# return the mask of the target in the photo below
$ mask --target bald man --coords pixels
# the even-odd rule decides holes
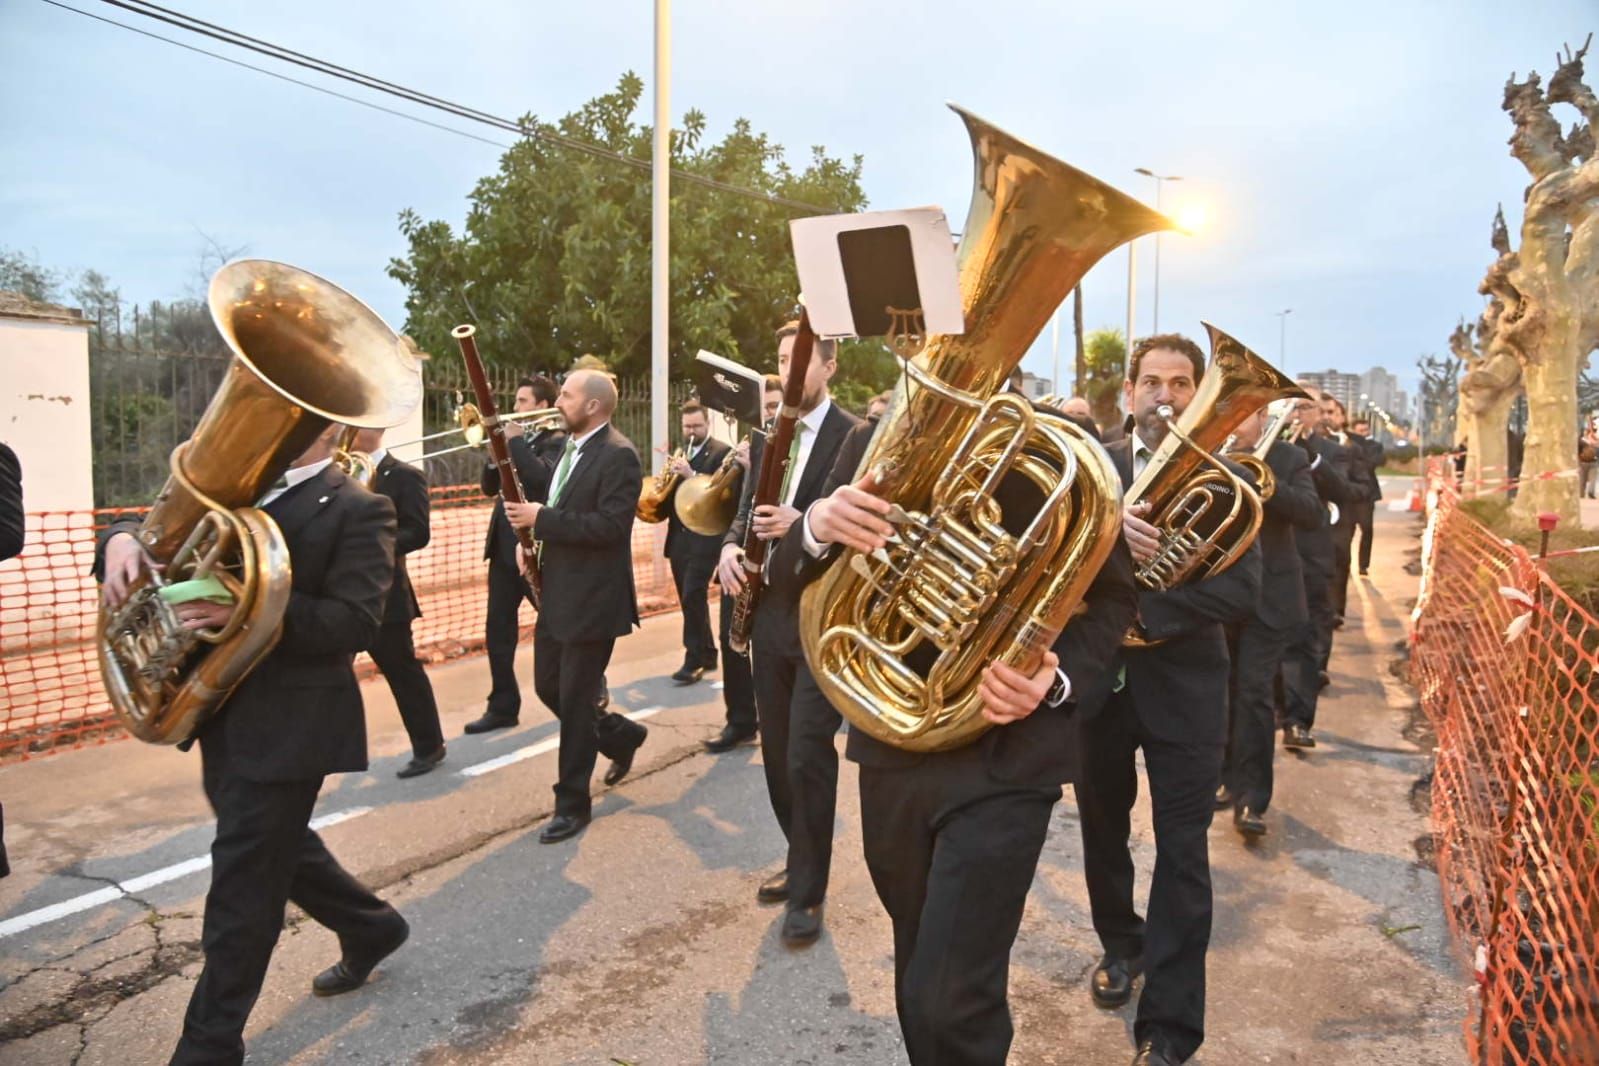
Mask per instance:
[[[552,474],[546,503],[505,504],[506,515],[515,528],[530,528],[541,545],[542,604],[534,641],[534,691],[561,721],[554,817],[540,831],[540,842],[553,843],[573,837],[587,825],[591,816],[590,780],[599,752],[612,760],[604,782],[613,786],[625,776],[648,730],[620,715],[599,713],[594,702],[616,640],[639,624],[630,550],[633,518],[643,482],[637,449],[610,422],[618,398],[610,376],[589,369],[569,373],[555,401],[567,424],[567,442]]]

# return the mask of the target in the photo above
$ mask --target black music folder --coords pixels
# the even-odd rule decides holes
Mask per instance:
[[[755,426],[762,422],[762,410],[764,375],[750,368],[709,351],[701,350],[696,354],[695,373],[696,388],[701,402],[706,407]]]

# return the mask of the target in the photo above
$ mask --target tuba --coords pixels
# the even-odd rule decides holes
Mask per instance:
[[[673,471],[672,467],[676,460],[685,458],[685,451],[680,448],[674,451],[657,474],[644,476],[642,490],[634,512],[639,520],[648,523],[658,523],[667,520],[669,502],[682,477]]]
[[[681,482],[673,501],[673,507],[680,522],[693,533],[709,536],[720,536],[728,531],[737,512],[743,480],[743,469],[737,462],[738,447],[734,447],[715,472],[695,475]]]
[[[1267,461],[1267,456],[1272,445],[1279,439],[1291,444],[1297,440],[1297,422],[1293,431],[1285,436],[1284,429],[1294,417],[1294,398],[1285,397],[1269,403],[1270,413],[1259,440],[1252,449],[1235,450],[1233,436],[1222,450],[1227,457],[1250,472],[1254,480],[1256,490],[1262,502],[1270,500],[1276,489],[1276,478]]]
[[[401,338],[359,300],[316,275],[282,263],[248,259],[228,263],[212,278],[207,295],[212,318],[235,357],[194,432],[170,457],[171,475],[135,535],[163,572],[150,575],[119,608],[101,610],[96,645],[102,678],[116,713],[132,734],[147,742],[175,744],[186,740],[277,643],[292,584],[288,548],[274,519],[253,505],[331,422],[386,428],[403,422],[422,397],[420,364]],[[172,582],[212,578],[230,593],[236,606],[229,623],[216,630],[186,631],[159,590]]]
[[[1262,516],[1261,494],[1215,456],[1240,424],[1274,400],[1305,395],[1290,379],[1225,332],[1206,322],[1213,356],[1197,392],[1179,419],[1165,406],[1159,410],[1169,432],[1127,493],[1128,504],[1151,504],[1147,521],[1161,532],[1156,556],[1136,569],[1141,586],[1161,591],[1223,572],[1247,550],[1257,534]]]
[[[1062,415],[1035,409],[1023,396],[999,391],[1061,300],[1099,259],[1126,240],[1173,226],[1168,218],[956,107],[967,126],[974,152],[975,188],[957,259],[967,329],[963,335],[934,335],[904,366],[904,375],[861,463],[872,490],[892,503],[896,538],[871,557],[847,550],[801,597],[800,636],[817,685],[857,730],[908,751],[938,751],[969,743],[986,730],[978,687],[983,669],[995,659],[1032,673],[1074,611],[1115,542],[1120,526],[1120,481],[1104,449]]]

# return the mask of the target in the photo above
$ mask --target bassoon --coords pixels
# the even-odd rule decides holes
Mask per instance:
[[[768,542],[757,537],[754,530],[755,511],[760,506],[778,504],[793,441],[798,426],[807,372],[812,356],[815,338],[806,313],[802,310],[784,385],[782,404],[764,446],[759,474],[754,488],[748,523],[744,531],[742,546],[745,581],[734,603],[728,643],[738,655],[747,653],[755,608],[763,585]]]
[[[506,502],[519,504],[527,502],[523,489],[510,456],[504,425],[498,415],[494,395],[487,380],[482,361],[475,344],[475,326],[464,324],[452,329],[452,336],[458,342],[481,417],[488,447],[499,474],[500,498]],[[540,608],[542,587],[537,545],[531,528],[520,528],[513,525],[520,547],[523,571],[528,580],[535,608]]]

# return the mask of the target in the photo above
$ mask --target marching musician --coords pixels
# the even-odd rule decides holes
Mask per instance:
[[[721,646],[723,693],[726,714],[724,727],[717,735],[704,741],[703,747],[712,754],[724,753],[754,741],[758,733],[758,722],[750,657],[747,650],[742,654],[734,649],[729,638],[735,600],[727,585],[718,580],[721,593],[719,626]],[[782,402],[782,381],[776,374],[767,374],[763,383],[763,425],[770,427]],[[735,458],[743,470],[744,483],[748,484],[755,476],[750,461],[750,443],[746,439],[735,447]]]
[[[1350,446],[1362,457],[1358,467],[1352,463],[1352,472],[1364,488],[1364,498],[1351,505],[1353,527],[1360,535],[1358,575],[1363,577],[1368,576],[1371,558],[1375,503],[1382,499],[1381,487],[1376,472],[1385,459],[1385,447],[1372,436],[1370,419],[1358,418],[1350,424],[1348,436]]]
[[[21,470],[16,454],[8,445],[0,442],[0,562],[20,555],[24,544],[25,530]],[[10,872],[4,841],[4,826],[3,805],[0,805],[0,877],[8,876]]]
[[[1308,619],[1292,633],[1283,661],[1282,672],[1284,700],[1283,746],[1293,751],[1315,748],[1313,729],[1320,692],[1328,682],[1327,668],[1335,625],[1332,597],[1336,554],[1331,511],[1346,509],[1355,492],[1347,477],[1347,452],[1320,432],[1323,407],[1320,389],[1299,384],[1312,398],[1296,400],[1295,415],[1303,430],[1298,443],[1309,461],[1312,478],[1322,505],[1322,514],[1315,528],[1295,531],[1304,577]]]
[[[391,455],[382,445],[383,429],[363,429],[356,434],[352,448],[369,456],[373,464],[371,490],[388,497],[394,505],[397,521],[394,576],[376,643],[369,650],[374,662],[387,680],[412,746],[412,758],[395,776],[409,778],[432,772],[445,758],[445,746],[434,691],[413,646],[412,623],[422,613],[406,567],[406,556],[428,545],[430,538],[430,504],[427,480],[423,472]]]
[[[519,610],[524,600],[532,602],[532,592],[518,565],[518,540],[505,516],[498,468],[491,457],[485,459],[480,486],[484,496],[496,498],[483,552],[488,564],[488,592],[485,625],[485,646],[491,674],[491,689],[484,715],[464,726],[467,734],[477,734],[518,725],[522,695],[513,664],[520,631]],[[542,499],[567,437],[562,430],[542,429],[528,435],[519,424],[508,420],[504,424],[511,459],[527,499]],[[513,408],[519,414],[552,408],[558,389],[550,378],[540,375],[518,381]]]
[[[534,642],[534,683],[537,694],[561,722],[554,815],[540,832],[539,841],[550,844],[576,836],[591,820],[590,782],[598,753],[612,760],[604,782],[613,786],[625,776],[647,735],[647,728],[620,715],[600,713],[595,700],[616,641],[639,623],[632,568],[631,534],[642,483],[641,463],[633,444],[610,423],[619,397],[608,374],[593,369],[568,373],[555,402],[568,427],[562,454],[550,477],[545,502],[505,503],[506,518],[517,529],[531,529],[541,546],[542,606]]]
[[[1061,785],[1075,776],[1077,752],[1075,712],[1082,700],[1094,700],[1112,681],[1106,665],[1135,616],[1136,592],[1128,549],[1120,536],[1085,596],[1083,604],[1034,673],[1028,676],[997,661],[988,667],[982,685],[983,717],[995,726],[968,747],[928,754],[908,753],[851,728],[845,754],[858,765],[863,844],[870,877],[893,924],[896,1007],[911,1063],[999,1064],[1005,1062],[1013,1035],[1007,992],[1009,959]],[[770,561],[774,593],[797,598],[799,587],[820,574],[840,546],[867,553],[882,548],[894,529],[884,518],[889,504],[850,483],[876,429],[869,423],[852,432],[835,461],[827,492],[789,532]]]
[[[787,904],[781,933],[785,943],[799,948],[819,938],[830,868],[835,812],[838,756],[834,738],[843,720],[813,683],[798,639],[798,597],[771,588],[756,602],[751,639],[751,654],[762,751],[770,803],[788,843],[786,867],[758,887],[757,902]],[[817,338],[805,378],[804,391],[778,503],[752,507],[757,477],[746,477],[739,512],[725,539],[718,571],[723,588],[736,594],[744,581],[741,546],[746,527],[762,540],[779,541],[802,511],[818,498],[847,433],[861,422],[831,401],[828,384],[837,369],[836,341]],[[800,323],[791,321],[777,332],[779,372],[785,379]],[[764,439],[751,447],[752,470],[760,470]]]
[[[1139,590],[1138,617],[1146,646],[1123,647],[1115,662],[1120,676],[1109,697],[1085,706],[1078,718],[1086,758],[1077,791],[1092,919],[1105,953],[1091,975],[1092,1002],[1103,1008],[1117,1008],[1131,999],[1134,978],[1147,975],[1134,1026],[1135,1066],[1168,1066],[1186,1061],[1203,1042],[1206,956],[1211,927],[1212,899],[1207,840],[1225,745],[1229,663],[1224,624],[1245,620],[1254,609],[1260,588],[1260,548],[1255,544],[1226,572],[1165,591]],[[1159,448],[1169,429],[1157,410],[1168,404],[1179,417],[1192,401],[1205,369],[1204,355],[1193,341],[1176,333],[1142,338],[1133,348],[1123,394],[1135,421],[1129,437],[1106,445],[1126,488],[1132,484]],[[1134,865],[1129,849],[1130,815],[1137,793],[1135,753],[1142,748],[1152,804],[1156,855],[1146,921],[1134,907]],[[1136,564],[1150,561],[1160,544],[1160,531],[1149,523],[1147,502],[1124,508],[1123,532]]]
[[[292,586],[278,643],[198,730],[204,789],[217,819],[202,937],[205,962],[189,1003],[173,1064],[241,1063],[245,1052],[242,1034],[284,923],[288,900],[338,935],[342,958],[313,979],[312,991],[323,997],[359,988],[377,965],[407,940],[407,921],[343,869],[308,825],[324,776],[367,769],[365,718],[352,657],[378,640],[395,564],[395,513],[388,497],[368,492],[330,462],[340,426],[332,425],[314,441],[259,503],[282,530],[292,565]],[[97,560],[107,606],[120,605],[150,564],[135,534],[136,518],[112,523]],[[198,599],[175,608],[186,629],[226,626],[234,607]]]
[[[668,524],[664,553],[671,566],[681,608],[685,657],[682,667],[671,677],[679,685],[693,684],[717,666],[717,647],[710,628],[708,589],[717,564],[723,536],[698,534],[684,526],[676,511],[676,494],[684,479],[697,474],[710,474],[719,469],[731,449],[729,445],[710,438],[708,412],[698,401],[689,401],[679,410],[684,456],[673,458],[672,470],[680,479],[667,503]]]
[[[1261,550],[1261,593],[1256,607],[1246,620],[1227,627],[1232,662],[1227,746],[1216,810],[1232,809],[1235,828],[1247,838],[1266,833],[1264,817],[1272,796],[1276,726],[1275,685],[1290,635],[1308,619],[1303,572],[1295,533],[1318,528],[1327,519],[1302,450],[1280,439],[1271,443],[1263,458],[1273,474],[1275,489],[1264,505],[1258,540]],[[1254,452],[1270,418],[1270,408],[1263,408],[1235,430],[1235,447]]]
[[[1357,507],[1367,496],[1367,479],[1375,480],[1370,465],[1370,456],[1350,439],[1345,431],[1346,413],[1344,405],[1328,392],[1322,391],[1320,395],[1321,419],[1318,433],[1326,447],[1330,461],[1350,483],[1346,503],[1340,504],[1338,519],[1333,525],[1334,567],[1331,588],[1331,603],[1334,616],[1333,629],[1342,628],[1345,619],[1348,581],[1351,567],[1351,551]]]

